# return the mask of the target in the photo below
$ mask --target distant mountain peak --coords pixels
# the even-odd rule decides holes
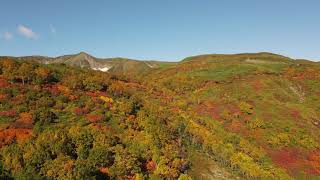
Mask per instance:
[[[91,55],[85,52],[81,51],[81,52],[75,55],[75,56],[87,58],[96,58]]]
[[[84,51],[82,51],[78,53],[81,54],[89,54]]]

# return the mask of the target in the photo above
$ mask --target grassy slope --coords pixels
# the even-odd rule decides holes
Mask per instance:
[[[320,149],[319,145],[320,103],[320,66],[316,64],[309,64],[296,62],[288,58],[267,53],[258,54],[222,55],[207,55],[188,58],[180,63],[160,63],[156,70],[149,72],[138,78],[138,85],[128,82],[125,88],[131,92],[130,86],[135,85],[134,95],[141,98],[146,111],[151,111],[154,121],[145,121],[143,116],[138,122],[153,129],[160,125],[169,128],[177,128],[180,139],[184,144],[183,148],[189,149],[189,157],[192,163],[191,168],[188,172],[193,177],[205,176],[210,177],[222,173],[224,178],[235,177],[247,178],[271,176],[283,179],[290,179],[287,174],[293,177],[315,178],[319,171],[319,159]],[[132,138],[136,144],[131,146],[145,147],[139,138],[144,137],[144,131],[138,132],[138,136]],[[52,126],[72,126],[69,116],[60,118],[69,120]],[[120,137],[129,145],[132,140],[129,136]],[[116,129],[118,125],[111,120],[108,124]],[[165,119],[164,124],[158,123],[156,118]],[[157,136],[168,135],[164,130]],[[131,128],[123,132],[131,133]],[[213,168],[203,168],[208,165]],[[157,112],[160,116],[154,116]],[[147,123],[156,123],[151,125]]]
[[[319,87],[320,73],[320,67],[316,65],[297,62],[288,58],[271,54],[261,53],[263,54],[219,55],[207,55],[187,58],[178,65],[150,75],[151,81],[154,86],[165,87],[164,91],[171,95],[175,100],[171,103],[188,113],[195,113],[200,117],[207,117],[213,121],[221,123],[225,130],[236,134],[243,138],[262,151],[275,166],[284,168],[290,174],[297,177],[302,176],[313,177],[315,172],[309,160],[311,156],[319,153],[320,144],[319,140],[320,134],[319,128],[320,116],[320,91],[315,87]],[[249,59],[255,59],[263,63],[245,62]],[[281,62],[277,64],[271,63],[276,61]],[[238,149],[239,144],[233,146]]]

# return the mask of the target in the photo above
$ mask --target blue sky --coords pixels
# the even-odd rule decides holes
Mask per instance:
[[[16,56],[29,55],[37,55],[56,56],[64,54],[70,54],[85,51],[97,57],[124,57],[140,59],[152,59],[176,61],[191,55],[214,53],[234,53],[267,51],[281,54],[296,58],[305,58],[320,60],[320,0],[314,0],[183,0],[52,0],[1,0],[0,5],[0,55],[12,55]]]

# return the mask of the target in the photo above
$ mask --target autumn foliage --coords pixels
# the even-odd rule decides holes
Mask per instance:
[[[190,57],[179,63],[164,63],[143,74],[127,74],[119,72],[101,72],[88,69],[68,66],[64,64],[40,64],[13,58],[0,58],[0,180],[3,174],[8,178],[24,179],[28,177],[39,179],[189,179],[192,177],[210,177],[198,170],[205,167],[197,166],[199,161],[210,161],[216,164],[214,171],[219,173],[217,179],[227,173],[237,179],[311,179],[320,177],[319,141],[320,105],[319,87],[320,83],[320,68],[314,64],[301,64],[285,57],[264,53],[256,54],[226,55],[209,55]]]
[[[103,119],[104,118],[100,115],[94,114],[88,114],[86,117],[88,120],[89,121],[93,123],[101,122]]]

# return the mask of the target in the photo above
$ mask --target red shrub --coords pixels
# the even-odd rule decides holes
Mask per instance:
[[[11,103],[15,105],[17,105],[23,103],[24,99],[25,101],[25,96],[22,94],[20,94],[15,97],[11,99]]]
[[[0,116],[9,117],[13,117],[17,116],[17,111],[13,109],[11,109],[9,110],[0,112]]]
[[[203,115],[204,114],[208,115],[213,118],[212,119],[216,120],[221,121],[221,118],[222,119],[220,115],[222,111],[222,110],[221,106],[211,103],[213,102],[208,102],[210,103],[202,104],[198,105],[195,109],[195,111],[199,114]]]
[[[285,169],[287,169],[290,173],[294,174],[302,169],[304,169],[306,157],[305,153],[298,149],[292,148],[283,148],[283,149],[271,152],[269,152],[272,159],[274,163]]]
[[[89,114],[86,116],[87,120],[88,120],[93,123],[96,123],[102,121],[103,117],[100,115],[93,114]]]
[[[47,86],[43,88],[48,91],[52,94],[54,95],[58,95],[60,92],[58,85],[49,85],[51,86]]]
[[[6,129],[2,131],[0,131],[0,148],[5,145],[11,144],[12,143],[16,141],[19,143],[23,142],[31,136],[32,130],[28,129]]]
[[[289,111],[290,115],[294,118],[296,119],[300,119],[301,117],[300,111],[295,109],[293,109]]]
[[[86,95],[92,97],[97,97],[97,94],[93,92],[86,92]]]
[[[19,119],[15,121],[15,122],[10,125],[10,127],[18,129],[20,128],[21,129],[32,129],[33,127],[33,118],[31,113],[25,112],[24,113],[20,113],[19,115]]]
[[[6,78],[0,76],[0,88],[4,88],[9,86],[9,84]]]
[[[76,95],[69,95],[68,98],[70,101],[74,101],[78,99],[79,97]]]
[[[130,121],[134,121],[136,117],[134,116],[136,115],[129,115],[127,119]]]
[[[0,101],[6,99],[7,98],[7,94],[0,94]]]
[[[108,167],[100,167],[99,169],[101,173],[109,175],[110,174],[109,171]]]
[[[81,116],[79,115],[83,115],[87,113],[88,113],[88,108],[86,107],[83,108],[77,107],[73,109],[73,113],[76,113],[74,114]]]
[[[258,92],[259,91],[263,88],[263,83],[262,85],[261,80],[258,80],[254,81],[251,85],[254,89],[254,90]]]
[[[308,165],[311,166],[311,169],[306,172],[308,173],[318,175],[320,175],[320,151],[318,152],[314,152],[309,155],[307,162]]]
[[[83,115],[83,109],[78,107],[77,107],[73,109],[73,112],[77,115]]]
[[[157,165],[155,161],[151,160],[147,162],[146,165],[145,164],[147,170],[150,171],[154,171],[157,167]]]

